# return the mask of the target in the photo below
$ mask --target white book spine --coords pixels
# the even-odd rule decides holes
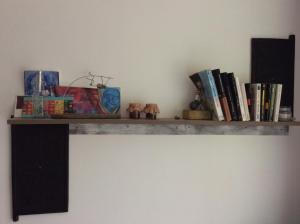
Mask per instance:
[[[245,112],[244,103],[241,91],[240,84],[238,77],[235,76],[235,81],[238,97],[239,104],[242,118],[242,121],[247,121],[246,113]]]
[[[260,100],[261,96],[261,84],[252,84],[254,99],[254,121],[259,122],[260,120],[260,110],[261,104]]]
[[[273,120],[274,122],[278,122],[279,114],[281,100],[282,88],[282,84],[277,84],[276,87],[276,96],[274,108],[274,116]]]
[[[246,92],[245,87],[245,83],[241,83],[241,91],[243,100],[244,106],[246,117],[247,118],[246,121],[250,121],[250,116],[249,109],[248,105]]]

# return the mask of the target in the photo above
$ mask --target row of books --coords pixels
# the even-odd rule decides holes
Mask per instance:
[[[282,84],[248,83],[240,83],[239,78],[232,73],[221,73],[219,69],[213,70],[205,70],[190,76],[190,78],[197,88],[200,94],[204,95],[208,105],[214,116],[214,118],[220,121],[226,120],[227,121],[271,121],[278,122],[279,113],[282,89]]]

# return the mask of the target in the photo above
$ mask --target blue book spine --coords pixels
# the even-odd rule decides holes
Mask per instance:
[[[216,118],[220,121],[224,120],[224,118],[221,106],[219,99],[217,90],[213,76],[211,72],[212,71],[206,70],[201,72],[200,71],[199,75],[203,83],[206,95],[208,99],[208,101],[212,111],[214,112]]]

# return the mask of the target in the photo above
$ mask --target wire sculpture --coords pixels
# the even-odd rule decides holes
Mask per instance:
[[[68,87],[65,91],[63,95],[63,97],[65,97],[68,91],[73,84],[79,80],[84,79],[89,80],[89,85],[92,86],[99,88],[106,88],[108,83],[114,77],[99,75],[93,74],[90,72],[86,75],[78,77],[69,83]],[[95,79],[97,79],[98,77],[99,82],[96,82]]]

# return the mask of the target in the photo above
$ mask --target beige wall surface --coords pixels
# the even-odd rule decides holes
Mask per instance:
[[[90,71],[100,74],[112,74],[115,78],[111,84],[122,88],[122,114],[129,102],[154,102],[159,104],[162,117],[171,117],[180,113],[192,98],[194,89],[187,76],[203,69],[218,67],[225,71],[233,71],[243,82],[249,82],[250,73],[250,37],[269,37],[286,38],[292,33],[300,38],[300,1],[293,0],[140,0],[0,0],[0,126],[0,224],[11,223],[10,168],[10,157],[9,128],[6,121],[12,111],[15,96],[23,93],[23,69],[51,69],[60,71],[61,84],[66,84],[76,77]],[[83,223],[128,224],[197,224],[201,223],[212,224],[300,224],[300,175],[299,128],[293,128],[288,137],[237,136],[70,136],[70,204],[68,213],[30,216],[21,216],[19,224],[79,224]],[[299,89],[300,79],[299,40],[296,47],[295,98],[296,116],[300,116]]]

